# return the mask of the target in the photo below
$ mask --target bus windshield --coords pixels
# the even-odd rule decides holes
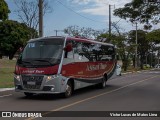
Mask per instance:
[[[48,39],[50,40],[45,39],[44,40],[32,41],[28,43],[24,49],[22,54],[19,58],[18,63],[21,65],[30,67],[28,66],[35,66],[39,67],[44,66],[50,66],[55,65],[60,63],[61,56],[63,51],[63,47],[64,41],[63,39]]]

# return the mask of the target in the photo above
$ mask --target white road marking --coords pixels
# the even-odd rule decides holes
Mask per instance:
[[[10,90],[14,90],[16,88],[0,88],[0,92],[2,92]]]

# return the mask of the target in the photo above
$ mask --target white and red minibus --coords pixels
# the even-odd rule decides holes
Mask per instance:
[[[22,92],[27,96],[31,96],[34,94],[40,94],[38,93],[46,94],[50,94],[63,93],[65,97],[71,96],[72,92],[77,89],[91,85],[96,84],[104,88],[108,79],[114,74],[116,67],[116,55],[114,45],[106,43],[99,42],[92,40],[81,38],[71,37],[53,36],[51,37],[46,37],[31,39],[24,48],[22,53],[19,57],[16,64],[14,75],[15,91]]]

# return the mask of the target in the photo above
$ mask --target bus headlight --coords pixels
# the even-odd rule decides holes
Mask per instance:
[[[15,79],[19,81],[20,81],[20,75],[14,75]]]
[[[52,76],[47,76],[47,78],[46,78],[48,81],[52,79]]]
[[[58,77],[58,75],[50,75],[52,76],[47,76],[46,80],[50,81],[51,80]]]

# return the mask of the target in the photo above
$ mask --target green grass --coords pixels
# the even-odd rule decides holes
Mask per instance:
[[[7,88],[14,87],[14,83],[13,85],[14,81],[12,80],[14,80],[14,76],[13,71],[14,73],[15,65],[16,61],[14,60],[1,60],[0,58],[0,88]]]

